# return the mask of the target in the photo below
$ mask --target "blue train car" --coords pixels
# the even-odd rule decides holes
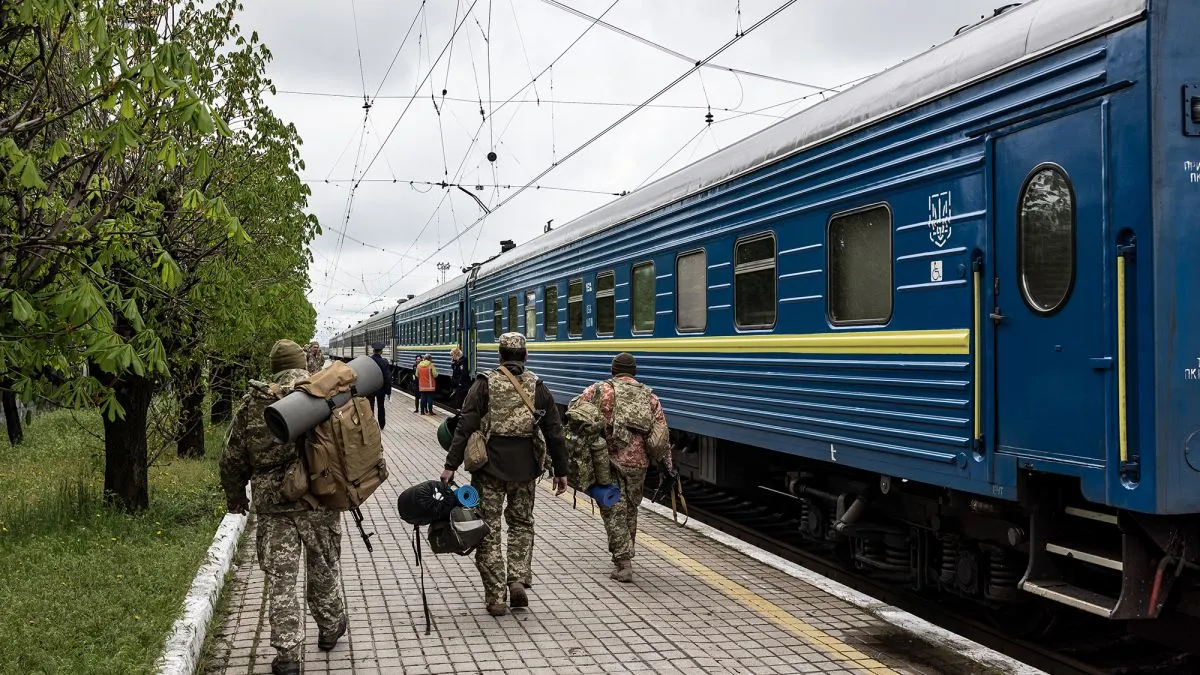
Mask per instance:
[[[429,353],[438,372],[438,397],[448,398],[453,390],[450,379],[452,366],[450,351],[466,344],[462,315],[466,298],[465,275],[409,300],[398,308],[394,317],[394,329],[396,349],[392,362],[397,376],[397,386],[406,388],[415,376],[414,365],[418,357]]]
[[[1200,23],[1200,3],[1135,0],[1035,0],[975,26],[936,48],[506,254],[406,305],[409,321],[458,308],[466,314],[455,329],[415,343],[445,348],[454,335],[480,370],[496,366],[496,336],[507,330],[528,335],[531,366],[563,405],[589,383],[607,376],[610,359],[623,350],[638,356],[640,378],[656,390],[685,453],[679,461],[694,478],[720,485],[785,492],[808,541],[840,550],[860,568],[1005,610],[1056,603],[1113,619],[1200,618],[1200,351],[1192,342],[1200,316],[1187,311],[1200,269],[1188,262],[1200,236],[1200,50],[1189,32]]]

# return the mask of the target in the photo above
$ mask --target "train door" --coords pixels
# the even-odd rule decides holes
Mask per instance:
[[[1111,364],[1105,306],[1105,212],[1104,131],[1100,108],[1091,108],[998,138],[994,149],[995,173],[991,320],[995,326],[996,451],[1019,456],[1023,467],[1047,461],[1078,470],[1104,466],[1108,423],[1106,396]]]

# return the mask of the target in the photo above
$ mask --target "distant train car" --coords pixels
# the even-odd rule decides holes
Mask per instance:
[[[528,335],[531,365],[563,405],[590,382],[606,377],[611,357],[622,350],[637,355],[640,377],[660,394],[672,427],[699,439],[679,462],[693,478],[724,486],[785,491],[808,541],[837,550],[857,567],[910,584],[966,597],[1006,614],[1049,601],[1155,631],[1200,619],[1200,346],[1200,315],[1188,309],[1200,275],[1189,254],[1200,246],[1200,49],[1191,32],[1200,24],[1200,3],[1135,0],[1035,0],[964,31],[936,48],[474,269],[404,305],[397,315],[399,368],[416,352],[462,344],[477,371],[496,366],[496,336],[514,330]]]

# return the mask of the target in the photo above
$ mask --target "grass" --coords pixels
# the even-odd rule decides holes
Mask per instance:
[[[16,449],[0,446],[0,644],[0,673],[150,673],[225,510],[216,469],[223,429],[208,429],[205,458],[184,460],[164,452],[150,469],[150,508],[139,515],[127,515],[106,507],[101,497],[103,462],[102,425],[98,414],[60,410],[38,415],[25,431],[25,442]]]

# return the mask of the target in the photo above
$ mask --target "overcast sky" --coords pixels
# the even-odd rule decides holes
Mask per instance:
[[[498,253],[500,240],[530,241],[553,218],[555,228],[637,186],[665,175],[823,99],[811,86],[832,88],[882,70],[951,38],[957,28],[991,13],[1001,0],[801,0],[725,51],[712,63],[791,81],[786,83],[705,67],[608,134],[561,165],[479,224],[483,209],[464,192],[419,183],[444,181],[463,185],[491,209],[508,196],[523,185],[683,73],[691,64],[555,6],[565,5],[695,59],[704,58],[734,37],[739,25],[745,30],[778,7],[781,0],[266,0],[252,0],[240,19],[244,32],[257,31],[274,55],[268,71],[279,92],[268,101],[281,118],[296,125],[303,140],[304,178],[311,180],[310,210],[319,218],[325,233],[314,242],[310,298],[318,312],[318,338],[324,345],[333,333],[408,294],[427,290],[439,281],[438,262],[450,263],[449,278],[466,265]],[[363,90],[373,102],[364,126]],[[364,178],[350,202],[351,178]],[[709,106],[715,123],[705,124]]]

